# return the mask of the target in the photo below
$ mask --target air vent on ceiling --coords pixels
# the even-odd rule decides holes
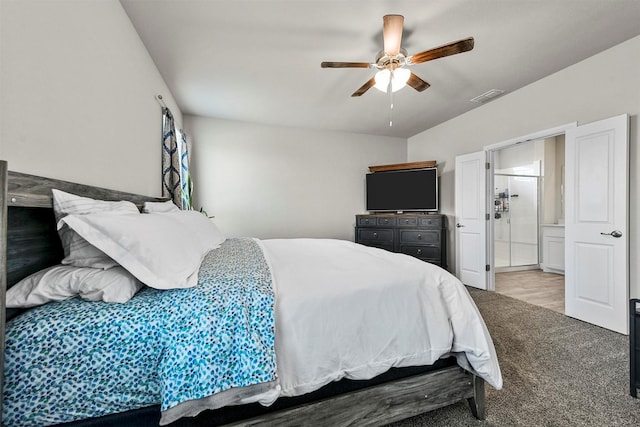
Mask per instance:
[[[497,97],[501,96],[504,92],[503,90],[496,89],[492,89],[478,96],[471,99],[470,102],[482,103],[480,104],[485,103]]]

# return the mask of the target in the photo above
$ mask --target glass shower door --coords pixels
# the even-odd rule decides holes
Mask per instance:
[[[528,176],[502,175],[496,174],[494,178],[495,187],[494,202],[494,230],[495,268],[534,266],[539,264],[538,252],[538,177]]]
[[[495,175],[494,178],[495,191],[494,196],[494,251],[495,255],[494,264],[496,268],[509,267],[511,262],[510,249],[510,239],[509,194],[509,177],[502,175]]]

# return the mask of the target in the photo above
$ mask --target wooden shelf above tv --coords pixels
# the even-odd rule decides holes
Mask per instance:
[[[369,166],[369,170],[372,172],[382,172],[386,171],[407,170],[413,169],[432,168],[437,166],[436,161],[423,161],[417,162],[394,164],[374,166]]]

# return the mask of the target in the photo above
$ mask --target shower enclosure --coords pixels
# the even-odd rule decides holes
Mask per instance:
[[[539,176],[514,175],[495,173],[494,178],[494,237],[495,263],[496,271],[507,271],[511,269],[524,269],[528,267],[539,268],[538,228]]]

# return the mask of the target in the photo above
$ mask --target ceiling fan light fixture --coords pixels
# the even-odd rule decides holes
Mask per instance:
[[[404,68],[396,68],[393,73],[393,78],[391,86],[392,92],[395,92],[405,87],[410,77],[411,73],[408,69]],[[376,73],[375,77],[375,83],[374,87],[379,90],[386,93],[387,91],[391,74],[390,70],[386,69],[382,69]]]

